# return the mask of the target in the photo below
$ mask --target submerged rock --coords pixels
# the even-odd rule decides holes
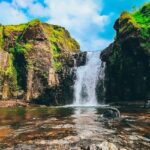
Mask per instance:
[[[118,109],[116,108],[111,108],[105,111],[104,112],[102,115],[102,117],[110,119],[119,118],[120,117],[120,113]]]

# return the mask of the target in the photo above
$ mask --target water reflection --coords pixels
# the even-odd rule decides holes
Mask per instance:
[[[130,146],[135,148],[133,149],[138,149],[136,144],[137,142],[141,144],[148,142],[149,144],[150,134],[150,110],[146,110],[142,108],[124,107],[118,107],[121,112],[121,118],[117,119],[106,119],[102,118],[101,114],[108,108],[104,107],[42,107],[32,107],[30,108],[4,108],[0,109],[0,146],[11,147],[14,145],[21,143],[39,145],[43,145],[40,143],[45,143],[48,145],[61,145],[68,144],[70,147],[70,143],[74,143],[74,145],[79,145],[84,143],[89,144],[95,143],[99,143],[106,140],[114,143],[121,146],[121,145],[125,147]]]
[[[40,119],[44,120],[52,117],[61,118],[67,117],[74,113],[72,108],[50,108],[46,107],[44,108],[36,107],[34,108],[1,108],[0,111],[0,125],[8,125],[13,124],[18,122],[19,123],[32,120],[36,120]]]
[[[90,108],[84,107],[82,108],[77,108],[76,107],[75,112],[73,116],[75,119],[74,118],[75,125],[75,129],[78,134],[79,137],[83,139],[89,139],[87,138],[91,139],[91,138],[96,140],[98,138],[101,136],[105,135],[106,134],[115,133],[113,132],[115,131],[104,128],[104,126],[102,122],[97,121],[99,117],[100,117],[102,113],[105,109],[106,108],[100,108],[94,107]],[[98,109],[102,110],[101,113],[98,113]]]

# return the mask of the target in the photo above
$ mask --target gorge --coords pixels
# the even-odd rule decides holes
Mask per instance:
[[[150,30],[149,25],[150,7],[150,3],[146,3],[144,6],[134,13],[123,12],[115,24],[114,27],[116,31],[116,37],[113,43],[107,48],[100,53],[100,51],[92,53],[88,52],[81,52],[79,44],[70,36],[69,32],[62,27],[43,23],[39,20],[34,20],[28,23],[19,25],[8,25],[6,26],[0,25],[0,100],[23,100],[29,103],[51,105],[60,105],[76,103],[76,104],[89,103],[95,104],[105,102],[107,103],[123,101],[133,101],[138,100],[145,101],[150,99],[150,92],[149,65],[150,60],[149,56]],[[144,20],[140,19],[144,16]],[[103,62],[101,66],[101,61]]]
[[[105,102],[107,103],[123,101],[137,101],[135,100],[145,101],[150,98],[149,87],[150,87],[149,68],[149,44],[150,40],[149,36],[150,32],[149,23],[150,3],[148,3],[134,13],[123,12],[115,24],[114,27],[116,31],[116,37],[114,42],[107,48],[101,52],[89,53],[91,52],[81,52],[79,44],[70,36],[69,32],[62,27],[55,25],[51,25],[43,23],[39,20],[34,20],[28,23],[19,25],[14,25],[0,26],[0,100],[23,100],[28,103],[51,105],[62,105],[76,103],[76,104],[89,103],[95,104]],[[142,16],[146,19],[141,20]]]
[[[79,44],[65,28],[57,25],[48,24],[36,19],[23,24],[15,25],[4,25],[0,24],[0,150],[150,150],[150,2],[143,5],[139,10],[135,10],[131,12],[123,12],[113,25],[116,31],[116,35],[113,42],[103,50],[95,51],[82,51]]]

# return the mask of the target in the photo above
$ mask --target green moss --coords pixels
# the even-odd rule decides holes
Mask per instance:
[[[22,44],[16,42],[15,47],[15,52],[23,54],[25,54],[31,50],[32,49],[32,45],[30,43]],[[12,48],[12,50],[13,50],[13,49]]]
[[[51,42],[57,42],[57,44],[60,48],[61,49],[65,51],[72,52],[78,52],[80,48],[79,44],[72,38],[71,37],[68,31],[61,27],[57,26],[52,26],[51,32],[52,30],[51,37]]]
[[[146,28],[148,24],[149,27],[150,25],[150,3],[146,3],[144,6],[137,11],[135,11],[132,15],[138,24],[139,23],[142,27]]]
[[[22,32],[25,28],[27,25],[28,24],[22,24],[18,25],[8,25],[4,26],[4,35],[8,37],[12,35],[13,33],[18,32]],[[14,36],[15,39],[19,38],[17,37],[19,36]]]
[[[121,15],[121,16],[118,21],[119,21],[119,26],[120,24],[119,29],[119,33],[130,32],[131,32],[136,29],[136,30],[140,28],[140,27],[133,17],[129,12],[123,12]]]
[[[18,88],[17,83],[17,72],[15,68],[13,62],[14,64],[14,58],[12,54],[9,54],[8,57],[8,62],[7,67],[3,68],[0,68],[0,74],[8,78],[10,86],[10,88],[13,88],[11,89],[16,90]]]
[[[32,21],[28,22],[28,25],[35,25],[40,23],[42,22],[38,19],[33,19],[35,20],[30,20]]]
[[[56,71],[59,71],[61,69],[62,65],[60,61],[59,60],[60,55],[61,57],[62,52],[78,52],[80,49],[80,47],[78,43],[72,38],[71,37],[68,31],[65,30],[65,28],[55,25],[53,25],[43,24],[43,29],[50,43],[50,47],[51,47],[50,51],[52,54],[53,59],[53,63],[52,64]]]
[[[80,47],[78,43],[72,38],[71,37],[69,33],[65,28],[55,25],[51,25],[44,23],[42,23],[39,19],[35,19],[25,24],[16,25],[12,25],[0,26],[0,47],[2,47],[3,43],[3,35],[6,37],[8,37],[14,42],[12,46],[10,47],[9,48],[9,53],[13,54],[15,56],[18,52],[18,54],[22,54],[24,55],[32,49],[32,44],[27,41],[25,42],[22,36],[23,36],[23,31],[24,33],[27,27],[32,26],[39,24],[40,22],[40,25],[43,29],[45,33],[45,34],[48,39],[50,43],[50,52],[52,55],[53,66],[56,70],[60,70],[60,69],[62,65],[59,59],[63,52],[78,52],[80,49]]]
[[[78,43],[72,38],[71,37],[68,31],[66,30],[65,29],[65,28],[55,25],[51,25],[43,24],[43,27],[46,34],[48,38],[48,39],[52,45],[52,52],[53,50],[55,51],[59,51],[59,53],[61,49],[62,50],[65,52],[76,52],[80,50],[80,47]]]
[[[120,38],[120,35],[130,35],[128,34],[133,33],[137,31],[139,31],[136,33],[141,33],[137,35],[141,38],[141,46],[145,49],[149,51],[150,47],[150,37],[149,39],[150,31],[150,1],[148,4],[147,2],[144,6],[132,13],[127,12],[123,12],[120,17],[116,23],[116,27],[115,25],[118,34],[117,34],[118,36],[116,37]]]
[[[119,25],[120,25],[119,31],[120,33],[124,32],[128,32],[132,31],[131,32],[135,30],[140,30],[141,34],[141,36],[144,40],[145,39],[149,37],[150,27],[150,3],[146,3],[144,6],[137,11],[133,12],[134,13],[124,12],[122,13],[121,16],[118,21],[119,21]]]
[[[132,15],[132,16],[136,22],[140,26],[141,36],[144,38],[149,38],[150,26],[150,3],[146,3],[144,6],[137,11],[135,11]]]
[[[52,66],[53,64],[53,67],[57,73],[58,72],[61,70],[62,66],[61,62],[57,61],[53,61]]]
[[[3,26],[0,26],[0,51],[2,49],[3,45]]]
[[[5,75],[8,76],[13,76],[14,71],[13,62],[13,57],[14,56],[10,55],[8,61],[8,66],[6,70],[5,71]]]

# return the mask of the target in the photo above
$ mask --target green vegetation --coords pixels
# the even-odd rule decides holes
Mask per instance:
[[[150,27],[150,3],[146,3],[142,8],[137,11],[135,11],[132,15],[132,16],[134,19],[138,24],[140,26],[141,34],[143,38],[147,38],[149,37]]]
[[[122,101],[129,100],[146,99],[150,96],[149,92],[150,82],[150,76],[149,78],[150,70],[150,63],[149,59],[150,51],[150,3],[146,3],[143,7],[138,10],[134,8],[134,12],[131,13],[127,12],[123,12],[119,18],[116,22],[114,26],[117,32],[117,35],[114,43],[103,53],[104,57],[102,58],[106,61],[107,65],[105,72],[106,80],[105,84],[106,90],[106,99],[110,100],[114,99],[114,100],[118,101],[122,98]]]
[[[31,20],[31,21],[26,24],[28,25],[35,25],[40,23],[42,22],[38,19],[35,19]]]
[[[137,11],[135,11],[132,15],[136,21],[138,23],[144,28],[146,28],[148,26],[149,28],[150,24],[150,3],[146,3],[142,8]]]
[[[29,68],[34,67],[32,63],[32,60],[28,59],[28,54],[33,48],[34,50],[34,39],[29,41],[26,39],[24,39],[24,34],[28,28],[29,27],[33,28],[34,31],[34,26],[39,25],[43,29],[44,33],[48,40],[50,45],[50,49],[49,51],[52,55],[52,65],[57,73],[58,72],[62,69],[62,64],[60,60],[62,53],[69,52],[76,52],[80,50],[80,47],[78,43],[70,36],[69,32],[65,30],[65,28],[55,25],[51,25],[44,23],[42,23],[39,19],[35,19],[25,24],[15,25],[0,25],[0,50],[3,49],[9,52],[9,57],[7,69],[5,66],[5,69],[0,68],[0,74],[5,76],[9,78],[9,83],[13,89],[17,89],[20,87],[24,89],[25,89],[26,75],[25,73]],[[7,38],[8,43],[4,43],[5,41],[4,37]]]
[[[120,18],[118,20],[119,28],[117,24],[116,27],[117,25],[117,29],[119,33],[120,34],[118,35],[126,33],[125,34],[133,33],[135,31],[140,31],[140,33],[139,35],[141,38],[142,39],[141,42],[143,41],[143,43],[141,45],[143,48],[148,50],[149,52],[150,47],[150,43],[149,45],[150,40],[149,35],[150,37],[150,2],[148,3],[147,3],[142,7],[138,10],[134,11],[133,13],[125,12],[122,13]]]
[[[128,30],[132,28],[130,27],[133,27],[137,29],[140,29],[143,37],[145,37],[149,36],[148,32],[150,28],[150,3],[146,3],[144,6],[137,11],[133,12],[132,14],[128,12],[124,12],[122,13],[120,18],[119,19],[119,23],[121,26],[120,32],[124,31],[124,29],[128,29]]]
[[[27,54],[27,51],[28,53],[30,49],[31,51],[32,45],[29,43],[24,44],[20,45],[22,44],[16,42],[15,47],[16,52],[19,53],[23,54]]]
[[[5,66],[0,66],[0,74],[3,76],[7,77],[7,78],[9,81],[10,86],[14,91],[17,87],[17,73],[13,63],[14,62],[14,58],[12,54],[8,54],[7,58],[5,58],[7,62],[7,66],[3,67]]]
[[[2,49],[3,45],[3,26],[0,25],[0,51]]]
[[[18,32],[22,32],[25,28],[27,25],[28,24],[21,24],[19,25],[8,25],[4,26],[4,35],[8,37],[12,36],[14,34],[13,38],[14,37],[16,39],[19,37],[14,33]]]
[[[69,33],[65,28],[55,25],[53,25],[43,24],[43,28],[52,46],[52,51],[54,51],[60,53],[60,49],[64,52],[78,52],[80,49],[80,47],[78,43],[72,38],[71,37]]]
[[[12,43],[10,45],[8,48],[10,53],[14,55],[16,55],[16,53],[25,55],[34,47],[32,42],[32,40],[30,44],[29,41],[24,41],[23,37],[24,33],[29,26],[33,26],[33,27],[39,24],[45,33],[45,35],[48,39],[50,43],[50,52],[52,55],[52,61],[53,66],[56,70],[57,71],[61,69],[61,63],[59,59],[62,53],[67,52],[76,52],[80,50],[80,47],[78,43],[72,38],[71,37],[68,31],[65,30],[65,28],[55,25],[51,25],[44,23],[42,23],[39,19],[35,19],[25,24],[16,25],[12,25],[0,26],[0,49],[2,48],[3,44],[3,35],[9,39],[10,39]]]
[[[80,49],[80,47],[78,43],[72,38],[71,37],[68,31],[65,30],[65,28],[55,25],[53,25],[43,24],[43,29],[45,32],[50,43],[50,48],[51,46],[50,52],[52,53],[53,61],[53,66],[57,72],[58,71],[61,70],[62,65],[60,61],[59,62],[59,57],[60,57],[62,52],[78,52]]]
[[[62,66],[61,62],[59,61],[53,61],[52,64],[56,72],[59,72],[61,70]]]
[[[37,75],[38,77],[43,79],[43,84],[45,85],[49,75],[48,69],[51,63],[56,72],[60,72],[62,69],[62,61],[61,63],[62,54],[67,53],[75,52],[79,51],[80,47],[78,43],[70,36],[69,32],[65,30],[65,28],[59,26],[46,24],[47,23],[42,23],[39,19],[35,19],[25,24],[15,25],[0,25],[0,48],[1,56],[2,60],[0,60],[0,77],[2,80],[0,80],[0,88],[3,87],[3,80],[7,81],[8,86],[9,90],[9,95],[16,96],[20,90],[26,93],[28,81],[28,72],[30,68],[34,71],[34,75]]]
[[[120,15],[122,16],[119,18],[120,29],[119,27],[119,33],[129,32],[134,30],[135,29],[139,29],[140,27],[138,24],[129,12],[124,12]]]

